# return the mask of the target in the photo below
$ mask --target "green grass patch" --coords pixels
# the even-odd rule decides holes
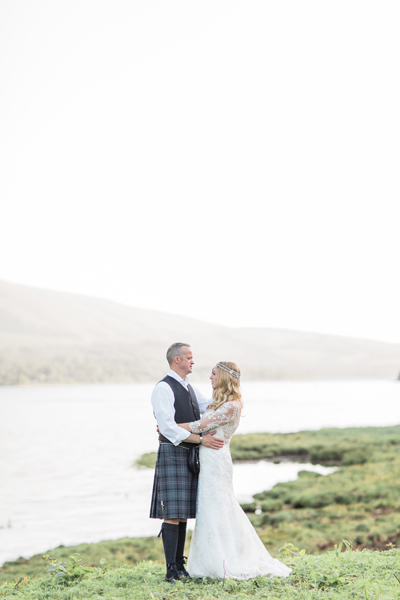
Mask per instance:
[[[146,453],[141,456],[135,463],[135,465],[144,467],[149,468],[155,468],[156,460],[157,456],[157,452],[149,452],[151,453]]]
[[[293,568],[292,574],[286,579],[264,577],[243,581],[228,579],[217,580],[207,579],[192,579],[170,585],[164,581],[165,568],[160,563],[144,561],[134,566],[113,567],[104,563],[95,570],[81,570],[74,576],[73,571],[78,569],[72,558],[63,565],[56,565],[47,579],[36,581],[28,578],[3,584],[0,588],[0,597],[30,600],[78,600],[90,598],[97,600],[118,600],[126,598],[140,600],[244,600],[248,598],[276,600],[299,600],[334,599],[339,597],[343,600],[358,598],[366,600],[379,599],[398,600],[400,593],[400,584],[396,576],[400,578],[400,549],[374,553],[369,550],[353,551],[344,546],[346,552],[341,552],[339,548],[319,556],[292,554],[288,548],[281,558]]]
[[[148,560],[164,562],[164,556],[161,538],[151,537],[145,538],[125,538],[113,541],[104,541],[93,544],[83,544],[67,547],[61,546],[46,553],[58,561],[66,561],[71,554],[78,554],[83,563],[93,567],[99,564],[102,559],[117,566],[128,564],[134,565],[143,560]],[[47,563],[43,560],[43,554],[38,554],[29,559],[22,558],[4,563],[0,570],[0,584],[6,581],[15,580],[21,577],[36,578],[41,578],[46,576]],[[188,534],[188,544],[191,538]]]
[[[367,462],[379,462],[388,454],[393,455],[394,451],[400,454],[400,425],[388,427],[347,428],[343,429],[333,428],[284,434],[270,434],[266,433],[239,435],[233,437],[231,443],[231,452],[234,461],[243,460],[280,459],[285,458],[326,465],[334,464],[343,465],[363,464]]]

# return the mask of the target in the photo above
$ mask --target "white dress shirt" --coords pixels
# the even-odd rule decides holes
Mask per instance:
[[[152,393],[151,399],[154,415],[161,433],[176,446],[189,437],[190,432],[178,426],[174,419],[175,415],[175,409],[174,404],[175,398],[172,390],[168,383],[161,381],[155,387]],[[200,413],[204,413],[212,398],[207,398],[197,389],[193,388],[198,402]],[[183,379],[174,371],[170,369],[166,375],[172,377],[182,385],[186,390],[189,382],[187,376]]]

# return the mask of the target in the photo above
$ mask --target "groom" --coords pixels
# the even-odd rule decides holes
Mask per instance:
[[[174,343],[168,349],[166,357],[170,367],[166,376],[154,388],[151,399],[154,413],[160,433],[151,504],[150,518],[163,519],[161,530],[167,568],[166,580],[171,582],[189,574],[184,567],[185,560],[184,549],[186,534],[186,522],[188,518],[195,518],[197,494],[198,474],[189,470],[188,463],[189,449],[201,444],[209,448],[217,450],[223,446],[224,441],[213,437],[213,433],[201,435],[190,433],[176,424],[185,423],[200,419],[200,413],[205,411],[211,400],[207,398],[189,384],[187,376],[191,373],[194,362],[190,345],[186,343]]]

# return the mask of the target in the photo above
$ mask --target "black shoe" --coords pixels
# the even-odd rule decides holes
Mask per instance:
[[[185,556],[181,558],[176,560],[176,566],[178,573],[181,578],[184,577],[190,577],[190,575],[187,570],[186,570],[184,565],[187,557],[186,558]]]
[[[168,564],[167,566],[167,570],[165,578],[165,581],[172,583],[176,580],[180,580],[180,577],[175,564]]]

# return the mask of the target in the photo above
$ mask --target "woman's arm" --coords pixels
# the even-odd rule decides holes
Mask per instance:
[[[190,433],[189,437],[184,442],[191,442],[198,443],[208,448],[216,450],[220,449],[224,445],[223,441],[216,437],[214,439],[215,431],[202,436],[192,433],[190,427],[190,423],[183,423],[177,425]]]
[[[179,425],[188,431],[194,433],[202,433],[214,430],[220,426],[233,420],[240,413],[240,409],[236,402],[226,402],[220,407],[208,415],[197,421],[188,423],[180,424]]]

